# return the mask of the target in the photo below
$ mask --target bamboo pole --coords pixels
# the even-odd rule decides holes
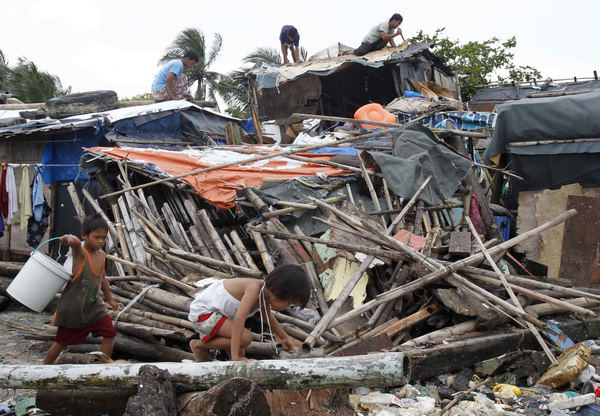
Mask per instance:
[[[366,184],[372,200],[376,210],[381,211],[381,206],[371,180],[367,172],[366,168],[362,159],[359,152],[356,150],[356,156],[359,162],[361,170],[362,176]],[[382,226],[385,228],[387,225],[383,216],[384,215],[379,216]]]
[[[511,300],[515,306],[522,312],[526,313],[522,306],[518,301],[511,287],[507,281],[504,275],[500,270],[488,252],[480,238],[469,216],[468,215],[465,219],[473,236],[478,243],[481,250],[488,262],[495,272],[501,281]],[[558,361],[541,336],[538,330],[530,322],[526,322],[527,327],[537,340],[552,363],[554,365],[558,364]]]
[[[237,273],[252,277],[261,279],[264,278],[264,274],[262,272],[253,270],[245,267],[232,264],[219,260],[210,258],[197,254],[175,249],[169,249],[168,252],[174,255],[190,260],[196,261],[229,270],[231,275]]]
[[[306,339],[302,347],[306,351],[311,349],[316,338],[322,334],[328,327],[337,314],[339,310],[364,273],[375,258],[374,256],[368,255],[364,261],[360,265],[344,287],[340,292],[328,311],[323,316],[315,328]],[[395,226],[401,219],[405,212],[404,210],[394,219],[385,232],[386,236],[393,230]],[[431,175],[418,190],[409,202],[414,203],[420,194],[426,187],[431,179]],[[342,214],[342,218],[348,216],[340,210],[331,206],[326,206],[338,215]],[[355,224],[356,220],[351,218],[350,224]],[[314,201],[324,205],[323,201],[316,200]]]
[[[510,283],[508,283],[510,288],[514,291],[540,301],[555,304],[561,306],[563,310],[567,310],[576,313],[593,317],[599,316],[594,312],[588,309],[577,306],[572,304],[568,301],[564,301],[520,286]],[[502,286],[502,283],[496,279],[484,276],[467,273],[470,276],[479,280],[498,286]],[[508,276],[504,275],[505,279],[508,281]]]
[[[308,278],[314,294],[322,314],[328,313],[329,306],[325,298],[322,285],[319,278],[317,274],[313,262],[305,262],[303,265],[305,269]]]
[[[266,245],[260,233],[252,229],[250,233],[256,245],[260,255],[262,261],[268,274],[274,269],[274,264],[272,259],[268,252]]]
[[[223,238],[225,242],[233,254],[239,266],[243,267],[248,268],[247,264],[244,259],[237,247],[235,246],[227,234],[223,233]]]
[[[553,283],[549,283],[536,280],[520,276],[508,275],[504,275],[509,282],[526,287],[551,290],[560,293],[565,296],[582,297],[587,297],[591,299],[600,300],[600,295],[595,294],[581,290],[563,286]],[[479,276],[490,277],[494,277],[494,272],[487,270],[471,266],[464,268],[465,273],[475,278]]]
[[[206,212],[204,209],[198,211],[198,216],[204,228],[210,237],[215,247],[222,259],[229,264],[233,264],[234,262],[232,258],[226,248],[215,229]]]
[[[216,165],[206,168],[195,169],[189,172],[164,178],[140,185],[103,195],[100,198],[102,199],[117,195],[125,192],[129,192],[158,184],[173,181],[188,176],[215,170],[222,169],[227,167],[247,164],[257,161],[270,159],[287,155],[330,146],[339,146],[343,144],[350,143],[372,137],[381,135],[380,131],[359,136],[347,138],[330,143],[313,145],[308,147],[285,150],[280,152],[276,152],[272,154],[253,157],[239,161],[229,162]]]
[[[384,334],[384,333],[391,337],[395,335],[400,332],[410,328],[420,322],[439,312],[439,306],[436,304],[432,304],[398,321],[374,335],[374,337]]]
[[[319,238],[305,236],[305,235],[296,234],[266,229],[261,225],[251,227],[252,230],[261,231],[259,233],[271,235],[280,239],[294,239],[302,241],[305,241],[316,244],[322,244],[329,247],[338,248],[356,252],[357,251],[377,257],[381,257],[393,259],[404,259],[407,257],[399,252],[390,251],[374,248],[372,246],[368,246],[346,243],[335,240],[326,240]]]
[[[70,196],[77,215],[77,218],[81,224],[86,215],[80,200],[79,199],[76,189],[73,182],[69,182],[67,188],[68,192]]]
[[[236,230],[232,230],[230,233],[231,238],[234,244],[238,249],[248,265],[252,270],[259,271],[259,270],[250,254],[243,243]]]
[[[177,280],[169,277],[161,273],[159,273],[145,266],[123,259],[107,254],[105,259],[121,263],[132,269],[140,270],[142,272],[159,278],[165,282],[177,287],[182,290],[186,293],[190,294],[194,292],[195,288]]]
[[[169,372],[174,387],[181,391],[193,391],[204,390],[233,377],[246,377],[258,383],[260,387],[270,389],[300,389],[363,386],[381,386],[404,385],[410,378],[410,367],[408,359],[403,353],[383,353],[363,356],[324,358],[312,358],[297,360],[231,361],[203,363],[153,363],[159,368]],[[0,387],[5,388],[33,389],[48,388],[66,389],[93,388],[114,388],[116,384],[121,388],[136,388],[139,382],[139,370],[146,363],[126,364],[104,364],[83,365],[0,365]]]
[[[349,320],[375,307],[392,299],[398,298],[415,290],[435,281],[441,277],[470,265],[480,262],[484,257],[482,253],[477,253],[423,276],[416,280],[408,283],[397,288],[380,294],[374,299],[332,320],[327,327],[333,327]],[[529,231],[504,242],[488,250],[491,255],[510,248],[531,237],[539,235],[540,233],[565,221],[569,218],[577,214],[577,210],[571,209]]]

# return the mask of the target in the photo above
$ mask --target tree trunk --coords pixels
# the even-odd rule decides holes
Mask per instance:
[[[233,377],[245,377],[254,381],[263,388],[276,389],[299,389],[364,386],[396,386],[406,384],[410,378],[409,362],[403,353],[386,353],[361,356],[291,360],[279,360],[191,363],[154,363],[158,368],[168,370],[175,388],[187,391],[204,390]],[[135,388],[139,381],[138,373],[143,364],[75,365],[6,365],[0,366],[0,387],[37,389],[44,388],[71,389],[76,388]]]

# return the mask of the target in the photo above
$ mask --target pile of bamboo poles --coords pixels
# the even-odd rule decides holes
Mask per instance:
[[[127,166],[117,162],[120,172],[117,182],[123,193],[105,199],[109,208],[102,209],[100,203],[84,190],[82,201],[72,187],[70,193],[79,217],[84,217],[84,204],[103,215],[110,225],[107,247],[110,274],[108,278],[115,299],[128,306],[124,312],[111,312],[118,333],[116,351],[142,361],[160,361],[192,358],[188,344],[195,335],[187,313],[192,297],[212,278],[248,277],[262,279],[278,264],[291,263],[304,265],[312,287],[309,320],[303,312],[275,313],[285,330],[306,352],[318,346],[326,355],[348,355],[429,345],[481,327],[481,323],[444,302],[450,291],[460,292],[464,303],[472,302],[483,305],[503,322],[525,328],[533,334],[552,362],[555,356],[543,337],[545,325],[531,307],[546,307],[546,313],[565,311],[596,317],[589,307],[600,305],[600,296],[536,278],[508,275],[499,270],[495,261],[514,245],[563,221],[576,213],[569,211],[525,234],[501,243],[496,237],[483,242],[471,224],[467,209],[459,222],[448,211],[453,208],[470,206],[467,192],[462,195],[464,202],[427,207],[418,198],[432,179],[426,180],[412,198],[403,204],[395,195],[391,195],[384,180],[382,190],[388,207],[382,208],[370,175],[361,160],[360,172],[377,211],[366,212],[354,203],[360,198],[348,188],[337,196],[326,200],[309,198],[303,203],[281,201],[270,207],[251,189],[245,189],[243,202],[255,209],[256,221],[244,225],[231,222],[231,213],[206,206],[197,196],[172,186],[131,190]],[[337,257],[346,256],[353,265],[345,274],[336,269],[334,278],[343,280],[343,286],[331,300],[326,299],[323,275],[335,268],[321,257],[323,247],[337,250]],[[442,243],[442,233],[460,230],[471,230],[476,243],[471,252],[461,258],[449,254]],[[298,226],[285,221],[287,214],[299,210],[315,213],[314,220],[330,226],[330,237],[304,235]],[[275,357],[277,349],[261,335],[261,328],[250,322],[256,338],[247,351],[260,357]],[[368,280],[365,300],[359,305],[349,306],[348,297],[365,275]],[[410,235],[424,237],[424,243],[418,251],[407,241],[392,237],[400,230],[408,230]],[[98,340],[89,339],[87,344],[70,348],[76,352],[98,350]],[[41,339],[52,339],[53,328],[29,336]]]
[[[540,278],[509,275],[495,264],[513,246],[575,215],[573,209],[525,234],[502,242],[484,194],[472,172],[466,177],[453,202],[427,207],[419,197],[434,179],[428,178],[408,202],[391,192],[381,175],[367,169],[359,155],[357,167],[333,164],[356,174],[368,193],[358,195],[348,186],[330,199],[306,198],[267,204],[251,189],[245,189],[239,201],[254,218],[246,223],[238,223],[233,212],[210,207],[184,183],[172,183],[183,176],[219,168],[210,167],[132,187],[131,178],[148,175],[142,168],[105,158],[106,162],[117,167],[116,179],[111,182],[103,171],[95,175],[104,188],[104,195],[96,199],[84,189],[81,198],[71,183],[69,191],[79,219],[91,211],[101,213],[110,224],[107,244],[108,278],[115,299],[127,306],[123,312],[111,312],[120,336],[116,340],[116,351],[146,362],[192,358],[188,344],[195,335],[186,315],[193,296],[214,279],[245,277],[263,279],[277,264],[290,263],[304,265],[313,290],[307,311],[293,310],[275,315],[291,338],[307,352],[318,346],[326,355],[349,355],[435,344],[459,334],[496,325],[510,325],[528,330],[553,362],[554,353],[544,337],[548,329],[538,316],[564,311],[595,317],[590,308],[600,305],[600,297],[588,291],[576,290],[561,281],[551,283]],[[305,235],[289,214],[299,211],[307,212],[329,229],[327,235]],[[260,357],[275,357],[279,350],[262,335],[263,329],[255,322],[249,324],[256,338],[247,351]],[[444,237],[458,231],[471,233],[474,244],[461,255],[453,254]],[[470,221],[471,193],[477,194],[488,241],[482,241]],[[264,154],[238,163],[278,156],[329,164],[293,154],[301,150],[291,149],[276,154]],[[98,349],[98,340],[90,339],[88,343],[71,349],[82,352]],[[53,338],[52,327],[28,336],[44,339]],[[337,142],[341,144],[388,133],[382,132],[353,137]],[[366,212],[362,200],[370,198],[376,211]],[[463,216],[458,220],[450,210],[463,207]],[[423,240],[419,248],[413,240]],[[371,178],[378,177],[379,188]]]

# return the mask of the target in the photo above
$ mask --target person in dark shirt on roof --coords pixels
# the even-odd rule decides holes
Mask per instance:
[[[353,51],[353,54],[357,56],[362,56],[370,52],[382,49],[389,43],[392,47],[396,46],[394,38],[402,35],[402,31],[399,27],[403,20],[403,18],[400,14],[396,13],[386,22],[383,22],[373,27],[365,37],[359,47]]]
[[[289,64],[288,53],[288,49],[290,50],[293,60],[295,63],[299,62],[299,44],[300,36],[297,29],[293,26],[289,25],[284,25],[281,30],[279,38],[281,43],[281,47],[282,53],[284,60],[284,64]]]

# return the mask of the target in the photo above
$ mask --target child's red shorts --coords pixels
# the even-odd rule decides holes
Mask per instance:
[[[200,336],[200,340],[204,343],[215,337],[217,333],[221,327],[228,318],[215,312],[207,314],[200,315],[197,320],[193,325],[194,329],[198,332]]]
[[[117,334],[109,315],[105,315],[104,317],[98,320],[89,326],[84,328],[71,328],[59,326],[56,333],[55,342],[60,345],[65,347],[71,345],[83,344],[88,334],[91,332],[93,336],[97,337],[99,336],[105,338],[114,338]]]

